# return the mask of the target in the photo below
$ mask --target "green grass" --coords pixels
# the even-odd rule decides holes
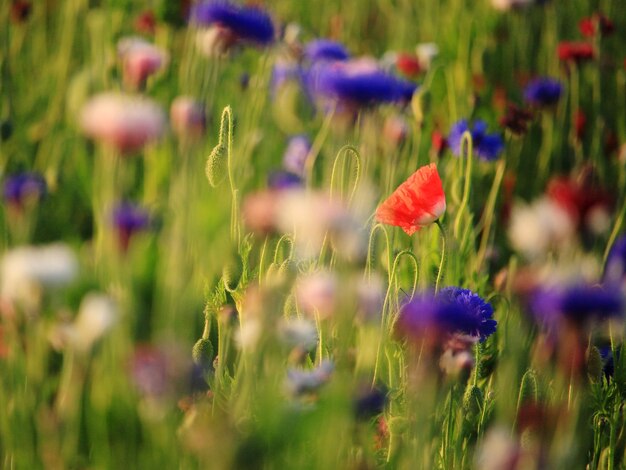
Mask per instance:
[[[591,257],[601,266],[606,248],[622,233],[626,178],[623,155],[605,150],[609,133],[626,143],[626,73],[624,62],[626,21],[619,1],[556,1],[516,12],[498,13],[487,0],[333,0],[265,2],[276,21],[301,24],[303,39],[331,36],[347,45],[353,55],[381,56],[387,51],[412,51],[418,42],[436,42],[441,52],[421,79],[419,95],[407,109],[386,105],[361,111],[356,124],[344,128],[309,107],[299,91],[287,89],[275,99],[267,92],[273,65],[285,49],[281,43],[266,49],[248,48],[225,57],[209,59],[198,54],[193,28],[158,20],[153,42],[170,53],[169,66],[149,79],[144,93],[166,109],[177,95],[193,95],[205,105],[209,124],[202,140],[182,143],[172,132],[136,154],[123,156],[83,137],[78,123],[81,107],[95,93],[124,89],[115,47],[119,39],[132,34],[135,15],[162,2],[72,0],[33,2],[31,16],[21,24],[10,19],[10,0],[0,1],[0,119],[9,133],[0,140],[0,175],[33,170],[45,176],[50,194],[18,213],[7,206],[0,213],[0,251],[63,240],[77,252],[81,273],[70,286],[41,293],[32,312],[3,300],[0,310],[0,453],[3,468],[484,468],[476,457],[499,429],[531,465],[518,467],[614,469],[626,466],[623,403],[626,392],[626,368],[621,354],[610,380],[593,370],[596,350],[585,347],[582,372],[572,375],[559,362],[570,350],[546,352],[546,338],[516,294],[516,277],[528,264],[510,245],[502,214],[508,176],[515,175],[514,200],[532,201],[542,195],[550,178],[592,164],[599,184],[615,196],[608,231],[583,239],[565,254],[556,249],[534,264],[546,267]],[[280,167],[288,134],[308,133],[317,154],[307,179],[308,188],[346,201],[359,214],[368,250],[362,259],[348,260],[327,233],[316,257],[299,258],[297,243],[308,235],[252,234],[242,217],[243,200],[266,186],[267,173]],[[417,290],[433,288],[440,273],[442,286],[463,286],[492,302],[499,328],[493,336],[471,349],[476,364],[470,373],[452,377],[441,372],[438,356],[399,340],[392,330],[403,298]],[[522,138],[505,133],[505,151],[496,163],[453,156],[448,149],[438,158],[430,148],[433,129],[446,133],[459,118],[484,118],[497,131],[499,89],[519,104],[524,76],[558,77],[565,91],[556,108],[540,113]],[[448,201],[443,219],[446,254],[441,273],[442,233],[433,225],[408,238],[399,228],[376,224],[371,216],[379,203],[420,166],[436,160]],[[293,292],[304,274],[329,270],[337,275],[336,307],[331,318],[313,317],[320,341],[314,350],[299,354],[282,344],[277,327],[284,318],[307,317]],[[116,323],[92,348],[55,347],[52,340],[60,325],[76,316],[83,296],[92,289],[111,295],[120,307]],[[616,22],[614,34],[598,40],[599,59],[567,69],[557,58],[558,42],[579,39],[578,20],[598,10]],[[157,221],[154,229],[134,235],[127,252],[120,251],[105,209],[110,202],[130,198],[148,208]],[[336,368],[320,389],[295,398],[284,389],[289,368],[311,369],[330,359]],[[133,360],[146,351],[163,360],[164,386],[157,394],[142,393],[133,378]],[[355,283],[372,275],[384,280],[381,314],[368,322],[359,317]],[[200,337],[210,341],[218,360],[204,371],[205,390],[191,394],[192,347]],[[355,418],[354,397],[374,385],[388,393],[383,413],[366,419]],[[609,342],[617,353],[625,327],[619,321],[587,331],[588,346]],[[391,145],[382,132],[386,117],[401,114],[409,124],[408,138],[399,146]],[[571,120],[579,107],[588,115],[584,139],[575,139]],[[254,346],[238,348],[238,330],[261,332]],[[495,287],[503,268],[509,274],[502,285]],[[231,307],[240,314],[235,318],[224,312]]]

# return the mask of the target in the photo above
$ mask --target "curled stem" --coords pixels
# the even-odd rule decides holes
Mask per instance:
[[[355,175],[351,191],[347,200],[347,204],[350,205],[357,189],[361,173],[361,158],[357,148],[349,144],[343,146],[338,152],[335,158],[332,169],[330,184],[330,197],[333,198],[334,192],[334,186],[338,163],[341,160],[344,165],[348,154],[354,155],[355,169],[354,173]],[[343,165],[342,167],[342,181],[344,176]],[[341,193],[343,197],[343,189]]]
[[[371,277],[371,262],[375,233],[379,230],[383,232],[385,239],[386,246],[387,252],[389,256],[389,266],[392,265],[390,248],[391,249],[390,243],[389,236],[386,229],[384,225],[380,223],[375,224],[370,233],[369,237],[366,262],[365,274],[368,279],[372,278]],[[391,282],[391,270],[389,273],[389,282]]]
[[[419,278],[419,267],[417,257],[409,250],[403,250],[395,256],[390,272],[388,285],[382,309],[381,322],[381,330],[385,332],[391,331],[393,327],[393,319],[389,319],[387,312],[389,308],[390,298],[392,286],[396,280],[395,278],[400,259],[404,256],[408,256],[413,261],[414,271],[413,285],[411,293],[411,298],[414,296]],[[373,387],[375,385],[379,367],[380,356],[382,344],[382,336],[378,343],[372,385]]]

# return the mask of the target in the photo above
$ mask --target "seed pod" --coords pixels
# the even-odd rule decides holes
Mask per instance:
[[[469,386],[466,391],[463,398],[463,406],[465,413],[466,419],[472,420],[479,416],[482,411],[484,404],[484,396],[482,391],[479,387],[475,386]]]
[[[602,379],[603,367],[603,363],[602,358],[600,352],[597,347],[591,346],[588,350],[586,355],[586,359],[587,373],[589,380],[593,383],[597,383]]]
[[[212,344],[209,339],[200,338],[195,344],[192,351],[192,355],[194,363],[201,366],[205,369],[211,368],[214,358],[214,349]]]
[[[535,370],[529,369],[522,378],[520,388],[518,405],[528,402],[534,402],[538,401],[538,388],[536,375]]]

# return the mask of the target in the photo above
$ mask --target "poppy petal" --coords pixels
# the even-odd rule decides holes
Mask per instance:
[[[434,163],[419,169],[395,190],[379,207],[376,214],[377,220],[383,223],[400,227],[410,236],[423,227],[435,221],[445,212],[446,204],[442,183]]]

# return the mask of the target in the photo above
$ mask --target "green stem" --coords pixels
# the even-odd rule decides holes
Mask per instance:
[[[626,216],[626,198],[624,198],[620,211],[610,235],[605,250],[603,257],[603,263],[605,264],[607,260],[610,251],[622,227],[623,221]]]
[[[483,217],[484,223],[482,228],[483,232],[477,257],[477,266],[476,271],[479,272],[483,264],[486,253],[493,220],[496,201],[499,189],[504,175],[506,164],[504,160],[498,162],[496,173],[492,187],[488,198]]]
[[[473,154],[473,142],[471,134],[469,131],[465,131],[462,136],[461,143],[461,159],[465,155],[464,148],[467,148],[467,155],[464,182],[464,186],[463,195],[454,224],[454,234],[457,239],[459,235],[461,223],[461,219],[469,202],[469,197],[471,185],[472,166]]]
[[[210,312],[208,308],[205,308],[204,317],[204,326],[202,335],[202,339],[208,340],[209,339],[210,331],[210,323],[211,317]]]
[[[445,265],[446,255],[446,233],[444,227],[439,219],[435,221],[435,223],[439,229],[441,234],[442,244],[441,257],[437,276],[435,286],[435,292],[438,292],[440,283],[442,279]]]
[[[611,415],[609,445],[608,470],[615,470],[615,464],[616,442],[617,440],[616,429],[620,406],[615,406],[615,409]]]
[[[313,168],[318,155],[330,129],[335,110],[334,107],[328,114],[324,122],[322,127],[316,137],[307,156],[305,164],[305,171],[307,187],[311,187],[313,172]]]
[[[381,322],[381,331],[390,332],[393,330],[393,321],[389,319],[388,311],[392,286],[395,280],[395,276],[399,261],[402,256],[407,256],[412,259],[414,266],[414,276],[411,296],[412,298],[417,288],[419,267],[417,257],[410,250],[404,250],[398,253],[394,259],[390,273],[388,285],[382,309]],[[379,366],[380,354],[382,343],[382,336],[378,344],[372,386],[375,386]]]
[[[344,146],[338,151],[333,164],[330,183],[330,197],[333,198],[334,194],[334,186],[338,163],[343,156],[341,160],[344,164],[348,153],[354,154],[355,168],[355,176],[352,188],[346,203],[350,205],[357,189],[361,173],[361,158],[357,148],[349,144]],[[341,182],[343,184],[344,172],[342,167],[342,175]],[[343,196],[343,191],[341,191],[341,195]]]

